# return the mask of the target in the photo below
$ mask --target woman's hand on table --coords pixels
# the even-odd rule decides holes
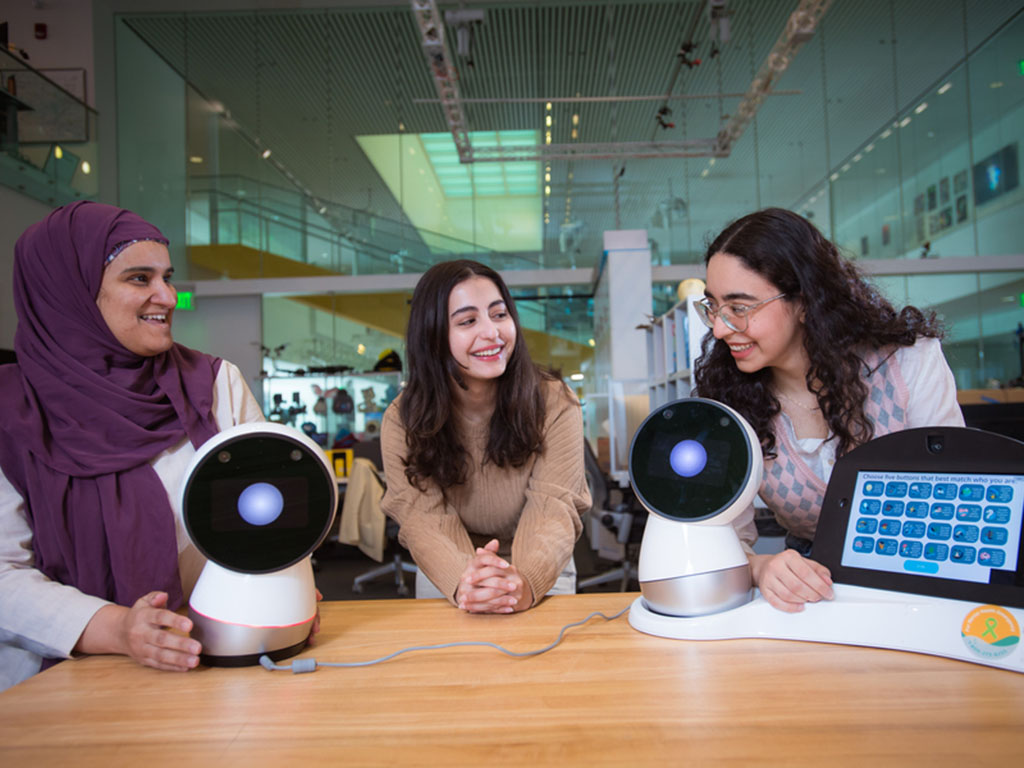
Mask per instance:
[[[774,555],[753,555],[749,557],[754,581],[764,598],[774,607],[785,612],[800,612],[806,602],[817,602],[823,599],[833,599],[832,581],[828,569],[816,561],[802,556],[794,550],[788,549]]]
[[[165,592],[153,591],[138,599],[130,608],[112,604],[102,607],[91,619],[75,647],[76,652],[88,654],[115,653],[126,655],[143,665],[167,671],[186,671],[198,666],[201,644],[187,635],[193,629],[191,620],[166,608],[168,596]]]
[[[310,633],[307,640],[307,645],[312,645],[314,642],[314,637],[320,630],[320,622],[321,620],[319,602],[323,601],[323,595],[319,589],[315,588],[315,595],[317,604],[316,611]]]

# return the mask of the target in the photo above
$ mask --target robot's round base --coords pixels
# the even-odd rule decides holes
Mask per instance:
[[[641,575],[640,585],[645,606],[656,613],[678,617],[691,617],[715,613],[738,607],[750,601],[754,595],[749,564],[744,564],[710,572],[695,573],[657,580],[644,580]]]
[[[211,666],[229,666],[234,667],[258,664],[259,657],[264,654],[275,660],[286,658],[299,652],[305,647],[311,631],[315,615],[304,621],[289,625],[265,626],[222,621],[199,612],[190,604],[188,614],[193,623],[192,636],[202,644],[201,661]]]
[[[200,660],[203,665],[214,667],[241,667],[258,665],[260,656],[265,655],[275,662],[289,658],[301,652],[306,646],[308,642],[308,637],[297,644],[277,650],[258,653],[235,655],[213,655],[201,653]]]

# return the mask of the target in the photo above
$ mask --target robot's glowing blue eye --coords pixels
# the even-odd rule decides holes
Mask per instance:
[[[683,477],[694,477],[704,469],[707,463],[707,451],[698,441],[688,439],[679,442],[672,449],[669,460],[671,467],[675,473]]]
[[[239,496],[237,505],[239,513],[246,522],[252,525],[263,526],[273,522],[279,517],[283,509],[284,499],[282,493],[273,485],[263,482],[258,482],[248,486]]]

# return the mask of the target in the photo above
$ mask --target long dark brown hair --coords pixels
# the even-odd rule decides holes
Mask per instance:
[[[942,337],[942,329],[933,312],[927,314],[910,305],[898,312],[810,222],[789,210],[770,208],[745,216],[732,223],[710,244],[705,255],[705,265],[717,253],[731,254],[775,286],[787,302],[800,304],[804,309],[803,338],[810,365],[806,375],[807,388],[815,394],[839,456],[874,437],[874,428],[863,407],[869,390],[862,377],[866,364],[863,356],[872,350],[890,353],[894,347],[913,345],[919,337]],[[771,424],[782,408],[773,390],[770,368],[747,374],[738,369],[725,342],[707,334],[700,357],[695,366],[695,384],[700,396],[722,401],[739,411],[754,427],[766,456],[774,457],[776,441]]]
[[[448,307],[450,292],[460,283],[477,275],[490,280],[498,289],[516,329],[516,341],[505,371],[497,381],[496,404],[490,423],[484,462],[491,462],[500,467],[518,467],[524,465],[532,454],[542,451],[545,402],[541,385],[543,380],[556,378],[534,364],[529,355],[514,302],[503,280],[497,272],[475,261],[457,260],[435,264],[419,280],[413,294],[407,333],[408,378],[399,403],[400,415],[406,431],[407,454],[405,473],[410,482],[421,490],[428,479],[443,489],[463,483],[468,473],[468,455],[458,436],[453,417],[455,396],[454,387],[466,388],[459,366],[450,353]]]

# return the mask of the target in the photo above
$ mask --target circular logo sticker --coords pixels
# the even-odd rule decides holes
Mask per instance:
[[[963,640],[968,649],[977,656],[986,659],[1000,659],[1012,653],[1020,644],[1020,628],[1014,616],[1004,608],[993,605],[985,605],[974,609],[966,616],[963,622],[961,632]]]

